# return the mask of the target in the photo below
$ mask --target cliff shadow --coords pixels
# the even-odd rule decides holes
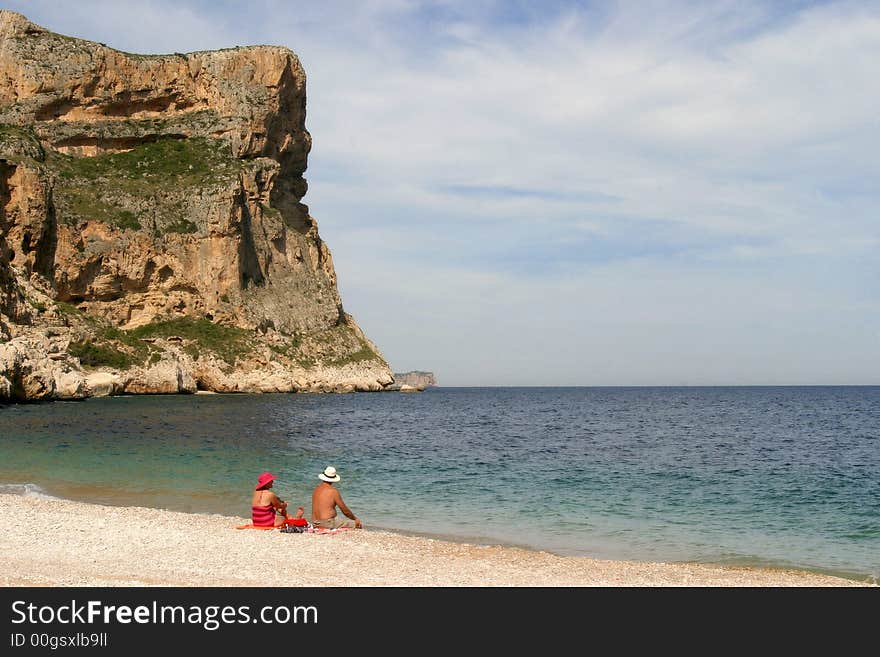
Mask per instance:
[[[245,289],[251,285],[262,285],[265,281],[265,275],[262,270],[257,252],[253,231],[253,218],[245,198],[243,190],[237,200],[240,216],[239,228],[240,232],[240,238],[238,246],[239,278],[241,289]]]

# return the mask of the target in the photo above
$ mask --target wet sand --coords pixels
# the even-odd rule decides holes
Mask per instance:
[[[868,584],[809,572],[771,569],[601,560],[578,557],[563,557],[544,552],[499,546],[480,546],[373,530],[355,530],[334,534],[288,534],[277,531],[238,530],[233,527],[250,521],[245,518],[190,514],[146,508],[107,506],[0,493],[0,516],[5,531],[0,532],[0,557],[4,565],[0,577],[2,586],[411,586],[677,586],[758,586],[762,587],[823,586],[864,586]]]

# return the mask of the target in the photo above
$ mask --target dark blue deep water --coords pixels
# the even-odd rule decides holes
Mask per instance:
[[[481,542],[515,544],[564,554],[627,559],[795,567],[875,581],[880,575],[880,387],[679,388],[437,388],[418,394],[376,393],[337,395],[212,395],[115,398],[45,404],[0,406],[0,492],[27,492],[97,502],[249,516],[250,494],[258,473],[267,469],[281,477],[275,489],[293,504],[309,507],[310,491],[324,465],[333,465],[341,472],[340,492],[367,526]]]

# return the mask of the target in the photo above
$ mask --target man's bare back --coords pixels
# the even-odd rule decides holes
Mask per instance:
[[[322,520],[337,517],[336,506],[341,498],[338,491],[329,483],[323,482],[315,487],[312,498],[312,516],[313,520]]]

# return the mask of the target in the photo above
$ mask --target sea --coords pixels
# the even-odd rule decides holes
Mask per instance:
[[[292,506],[310,507],[310,493],[324,467],[334,465],[343,479],[337,485],[346,503],[367,527],[478,544],[517,546],[559,554],[599,558],[803,569],[876,583],[880,574],[880,386],[806,387],[659,387],[431,388],[421,393],[396,393],[128,396],[65,402],[0,405],[0,492],[249,518],[252,491],[258,475],[267,470],[278,476],[274,490]]]

